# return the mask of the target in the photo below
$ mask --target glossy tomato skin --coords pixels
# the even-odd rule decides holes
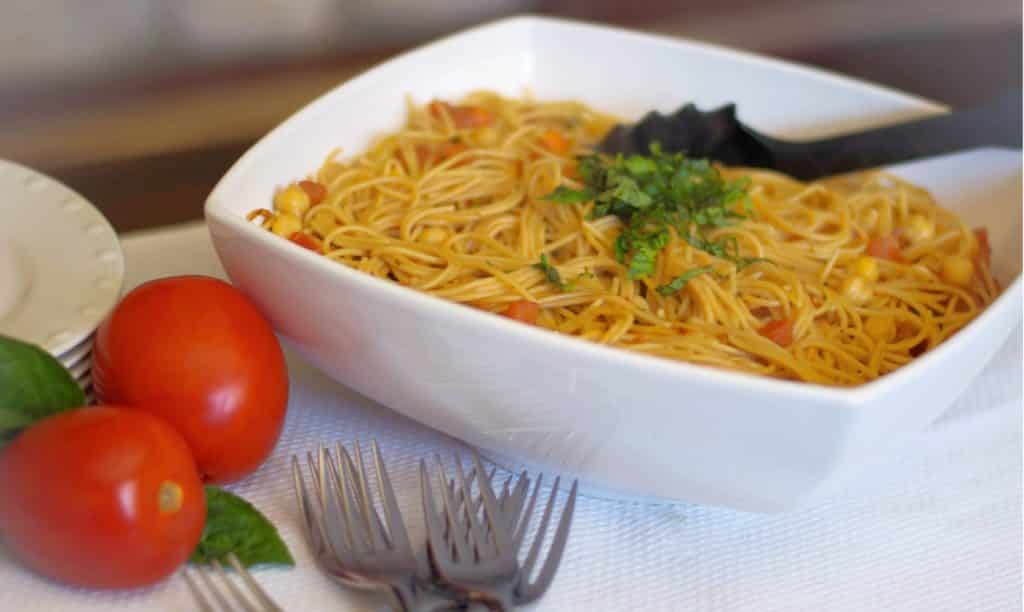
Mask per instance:
[[[128,588],[151,584],[173,573],[192,553],[202,533],[206,511],[204,492],[188,444],[169,424],[145,412],[105,406],[69,411],[43,420],[22,433],[0,455],[0,537],[26,565],[51,578],[72,585],[93,588]]]
[[[267,320],[237,289],[218,279],[192,276],[162,279],[146,283],[128,294],[98,329],[93,348],[93,385],[102,402],[121,404],[156,414],[175,426],[192,448],[201,476],[208,482],[223,483],[235,481],[254,471],[272,451],[282,428],[288,397],[288,378],[282,350]]]

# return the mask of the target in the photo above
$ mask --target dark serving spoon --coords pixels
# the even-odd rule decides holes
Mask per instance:
[[[672,114],[649,113],[637,124],[615,126],[598,148],[605,153],[646,154],[652,142],[660,142],[664,151],[683,152],[692,157],[709,158],[726,164],[774,169],[802,180],[807,180],[981,146],[1021,147],[1021,89],[1006,93],[984,105],[924,119],[818,140],[798,142],[781,140],[764,135],[741,123],[735,116],[735,104],[729,104],[704,113],[689,103]]]

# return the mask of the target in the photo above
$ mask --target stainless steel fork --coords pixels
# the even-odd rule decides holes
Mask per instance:
[[[230,612],[240,610],[244,612],[284,612],[281,608],[270,598],[240,562],[233,552],[226,557],[229,565],[238,573],[245,588],[241,590],[227,574],[220,562],[213,561],[211,570],[183,568],[183,575],[195,600],[200,612]],[[217,575],[217,581],[210,577],[211,573]],[[243,590],[248,590],[249,596],[244,595]],[[197,574],[198,579],[192,575]],[[218,581],[222,586],[217,586]],[[230,597],[224,593],[229,593]]]
[[[364,588],[368,586],[388,587],[401,610],[440,610],[450,608],[457,603],[455,593],[435,588],[429,562],[424,558],[417,557],[412,548],[378,445],[375,440],[372,444],[372,454],[378,485],[373,487],[364,462],[362,450],[357,442],[354,447],[354,459],[341,444],[337,444],[333,454],[326,448],[319,448],[315,462],[312,454],[307,454],[316,499],[313,504],[306,489],[297,458],[293,457],[293,473],[299,505],[302,510],[308,539],[323,568],[345,584]],[[382,510],[383,520],[377,509],[378,503]]]
[[[441,461],[437,457],[437,475],[442,501],[442,514],[437,510],[425,460],[420,463],[421,492],[432,558],[439,574],[453,586],[463,589],[471,599],[481,601],[498,610],[505,610],[534,601],[549,587],[566,546],[577,493],[577,482],[573,482],[546,557],[535,580],[529,579],[537,568],[545,538],[554,510],[560,479],[556,478],[531,546],[521,566],[518,558],[541,487],[541,477],[538,478],[528,502],[523,504],[526,487],[522,478],[511,492],[506,481],[501,502],[496,498],[486,477],[479,456],[473,452],[473,459],[483,517],[478,516],[475,503],[459,503],[446,485],[448,479]],[[457,457],[455,464],[456,482],[461,500],[472,500],[471,486]]]

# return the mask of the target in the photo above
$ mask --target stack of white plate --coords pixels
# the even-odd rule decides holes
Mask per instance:
[[[96,328],[117,302],[124,277],[123,256],[115,233],[101,213],[81,196],[53,179],[18,164],[0,160],[0,334],[36,344],[54,355],[71,373],[92,400],[91,375],[91,348]]]
[[[62,354],[57,356],[58,359],[71,374],[85,392],[88,403],[93,403],[95,398],[92,389],[91,366],[93,334],[89,334],[89,336]]]

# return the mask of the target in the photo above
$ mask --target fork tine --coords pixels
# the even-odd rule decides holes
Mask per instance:
[[[251,574],[242,564],[234,552],[227,555],[227,561],[232,567],[238,573],[249,588],[250,592],[255,596],[264,607],[267,612],[283,612],[283,610],[274,602],[260,585],[256,581]]]
[[[370,479],[362,459],[362,452],[357,442],[355,450],[357,456],[356,463],[353,462],[349,453],[343,449],[349,476],[352,482],[352,493],[355,499],[361,500],[356,507],[360,510],[365,526],[368,530],[374,549],[379,550],[391,549],[393,545],[389,532],[386,528],[377,509],[376,504],[369,485]]]
[[[401,515],[391,482],[387,473],[377,440],[373,440],[371,448],[378,480],[378,488],[387,521],[388,531],[390,535],[392,546],[401,552],[411,554],[411,547],[405,525]]]
[[[482,542],[477,543],[478,557],[489,559],[496,558],[501,552],[498,547],[493,532],[493,526],[484,506],[484,499],[482,494],[478,492],[472,500],[472,514],[482,522],[482,528],[485,536]],[[499,514],[503,524],[504,519],[503,508],[509,494],[507,483],[498,500]],[[474,480],[478,480],[477,476],[479,473],[474,465],[467,474],[467,481],[471,485]],[[497,468],[493,468],[487,476],[488,482],[493,482]]]
[[[428,544],[435,562],[443,574],[450,565],[450,558],[451,550],[446,543],[452,539],[449,535],[444,533],[441,523],[441,518],[438,513],[430,483],[430,478],[425,460],[420,459],[420,475],[421,501],[428,534]],[[449,527],[449,533],[455,528]]]
[[[544,538],[553,510],[560,482],[560,477],[556,477],[539,525],[526,560],[522,566],[522,571],[524,576],[528,576],[531,574],[542,547]]]
[[[487,535],[477,518],[470,485],[466,479],[459,454],[455,452],[455,469],[458,483],[462,489],[464,499],[471,501],[467,504],[465,514],[467,521],[468,532],[472,539],[470,544],[477,552],[478,556],[488,555],[487,544],[488,540]],[[478,474],[481,492],[485,489],[490,490],[490,484],[483,481],[484,470],[480,469]],[[489,520],[485,513],[485,520]]]
[[[218,560],[213,560],[211,564],[217,576],[226,587],[226,589],[241,607],[244,612],[260,612],[230,578],[225,571],[223,566]]]
[[[439,456],[435,455],[435,459],[437,466],[436,472],[442,493],[443,506],[449,526],[449,541],[459,559],[464,562],[471,559],[469,536],[468,530],[459,518],[459,513],[453,501],[451,493],[446,486],[447,480],[442,462]],[[462,490],[463,499],[471,499],[465,490]]]
[[[470,481],[477,479],[476,472],[476,467],[474,464],[467,473],[467,477]],[[497,467],[492,467],[491,471],[487,475],[487,483],[494,483]],[[479,495],[476,503],[477,507],[482,506],[483,502],[482,498]],[[501,506],[501,501],[499,498],[499,509]]]
[[[191,569],[186,566],[183,570],[183,576],[192,595],[200,611],[201,612],[216,612],[216,611],[193,578]]]
[[[520,583],[518,591],[523,603],[527,603],[540,597],[547,589],[552,581],[565,549],[574,512],[575,503],[577,494],[578,482],[574,480],[571,488],[550,548],[546,559],[535,581],[525,583],[532,569],[532,564],[523,568],[524,581]],[[537,542],[541,541],[539,536]]]
[[[485,481],[483,476],[485,472],[479,455],[474,449],[471,454],[473,461],[478,473],[480,492],[484,505],[486,518],[490,528],[498,554],[507,554],[510,550],[507,532],[503,515],[500,511],[489,481]]]
[[[482,507],[483,501],[479,495],[473,496],[469,507],[478,517]],[[477,471],[475,466],[471,466],[469,470],[465,473],[467,483],[469,483],[471,489],[473,481],[477,480]],[[456,503],[463,506],[466,504],[460,489],[457,493]],[[488,476],[488,481],[492,481],[497,469],[492,469]],[[450,482],[453,489],[457,484],[453,478]]]
[[[526,494],[529,489],[530,480],[527,475],[527,473],[524,469],[520,474],[511,495],[511,499],[508,504],[507,516],[509,517],[509,532],[514,533],[526,500]]]
[[[304,480],[301,473],[301,467],[296,455],[292,455],[292,462],[293,488],[303,521],[304,534],[310,546],[315,550],[320,549],[322,544],[319,537],[320,534],[314,532],[315,528],[314,525],[315,521],[312,508],[309,502],[309,494],[306,488]]]
[[[372,482],[364,462],[363,452],[358,441],[355,441],[356,467],[352,470],[358,469],[358,474],[360,489],[363,493],[363,501],[368,521],[374,527],[373,532],[377,537],[373,540],[378,543],[382,549],[393,549],[393,543],[390,533],[390,527],[386,528],[377,507],[377,501],[372,493],[373,489],[370,483]]]
[[[312,453],[307,452],[307,460],[317,496],[320,511],[314,513],[320,540],[320,550],[326,547],[335,558],[344,559],[348,557],[344,552],[345,546],[354,550],[352,540],[346,541],[344,531],[340,541],[334,537],[326,522],[328,516],[332,516],[330,512],[331,500],[335,498],[329,492],[324,490],[329,488],[325,466],[327,462],[324,456],[325,450],[321,445],[317,452],[317,460],[314,461]],[[339,505],[336,511],[340,514],[341,510]],[[336,521],[331,523],[336,526]],[[326,541],[327,547],[323,546]]]
[[[310,472],[314,490],[316,494],[317,503],[321,505],[321,510],[323,505],[323,494],[321,485],[322,483],[320,478],[318,478],[320,471],[319,464],[314,460],[311,452],[307,452],[306,455],[307,466]]]
[[[505,513],[506,509],[510,509],[509,505],[511,496],[511,489],[510,484],[512,480],[512,477],[510,477],[503,482],[501,492],[498,498],[498,505],[502,515],[508,517]]]
[[[384,546],[379,543],[380,537],[379,525],[374,525],[370,513],[373,501],[366,498],[367,491],[347,449],[338,442],[336,449],[340,469],[339,480],[344,491],[344,501],[347,520],[354,530],[360,534],[360,542],[364,547],[363,552],[369,552],[380,549]],[[358,458],[361,453],[357,445],[356,452]],[[361,459],[359,459],[361,472]]]
[[[200,570],[196,572],[206,591],[211,594],[217,605],[222,610],[230,610],[232,607],[217,587],[212,581],[205,571]]]
[[[354,457],[355,467],[354,474],[363,507],[363,511],[370,534],[372,545],[374,549],[384,548],[384,543],[380,539],[380,533],[372,524],[373,518],[376,514],[374,499],[371,494],[369,486],[369,480],[363,459],[363,452],[357,439],[354,443]]]
[[[520,550],[534,510],[543,479],[543,474],[538,474],[534,487],[533,492],[528,503],[520,516],[520,520],[516,527],[515,534],[513,538],[513,546],[517,555]]]
[[[348,476],[343,465],[339,469],[342,459],[335,460],[333,455],[329,449],[322,447],[320,451],[321,470],[330,475],[330,482],[326,482],[322,485],[334,503],[336,515],[340,520],[333,521],[334,526],[340,523],[343,537],[354,552],[360,553],[372,550],[372,546],[367,542],[365,531],[359,526],[355,517],[357,510],[353,510],[353,506],[357,505],[352,497],[348,482]]]

